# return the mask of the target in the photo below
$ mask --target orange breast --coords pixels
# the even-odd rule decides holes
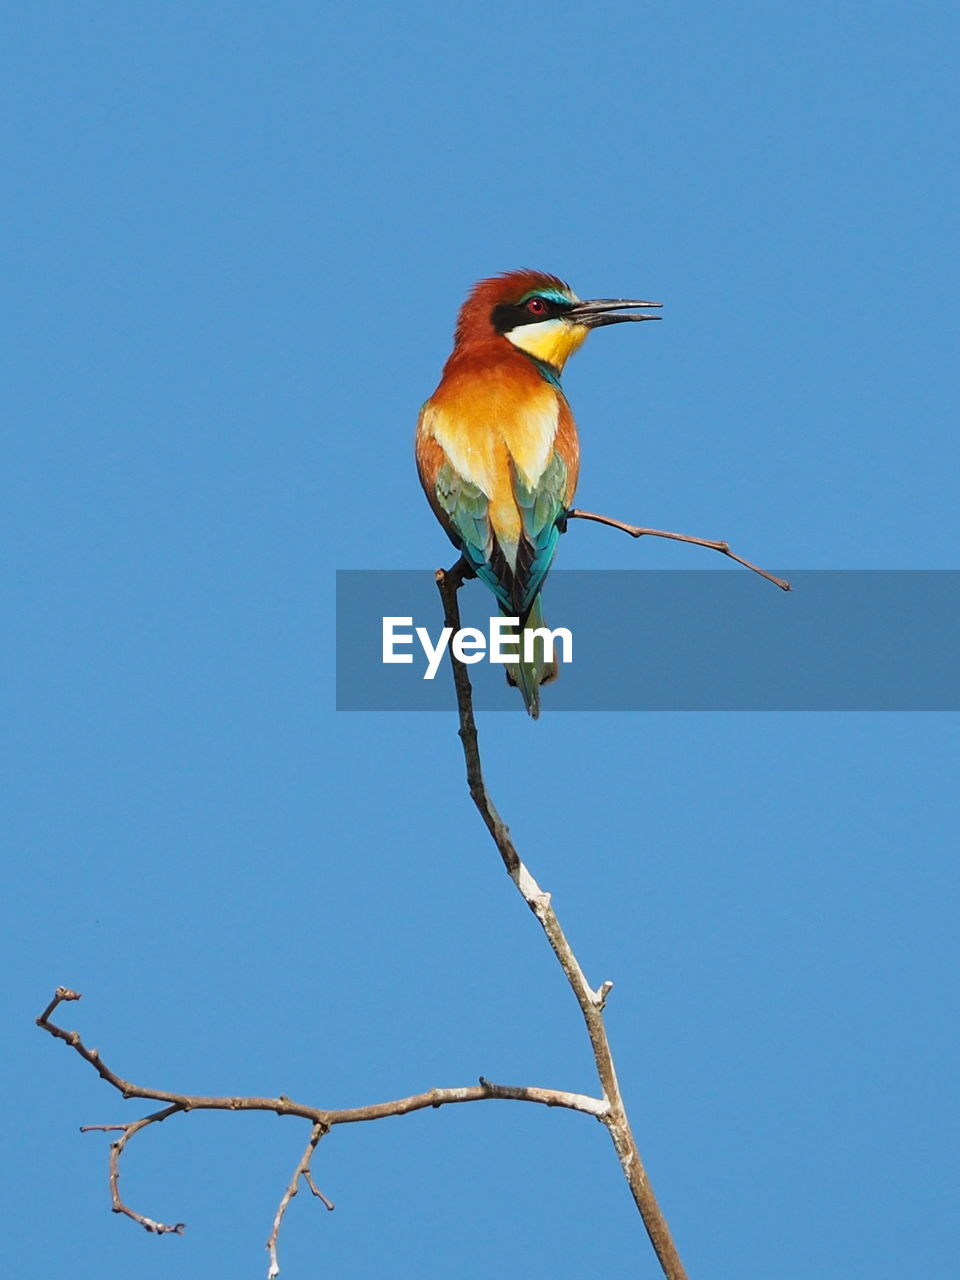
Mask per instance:
[[[512,466],[518,470],[528,487],[535,488],[557,446],[571,473],[571,496],[578,468],[576,429],[566,401],[522,353],[499,354],[494,360],[466,356],[449,361],[443,380],[422,413],[418,436],[435,440],[458,473],[476,485],[490,498],[492,522],[496,531],[511,540],[519,536],[520,519],[512,489]],[[426,457],[427,446],[420,447]]]

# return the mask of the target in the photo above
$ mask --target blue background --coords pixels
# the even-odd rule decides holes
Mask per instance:
[[[0,42],[4,160],[4,467],[3,1066],[7,1265],[20,1276],[257,1276],[277,1200],[307,1137],[303,1123],[267,1116],[189,1115],[142,1134],[125,1155],[124,1193],[143,1213],[189,1223],[185,1237],[156,1239],[108,1213],[106,1136],[76,1129],[140,1114],[31,1024],[58,982],[86,993],[64,1018],[136,1082],[191,1091],[277,1093],[338,1107],[487,1078],[593,1090],[592,1064],[572,996],[468,803],[452,716],[334,713],[333,568],[432,568],[452,557],[418,489],[410,449],[417,408],[435,385],[463,292],[480,275],[528,264],[563,274],[580,294],[662,298],[664,323],[596,334],[564,378],[584,439],[580,504],[627,520],[721,538],[764,565],[814,569],[957,567],[957,8],[950,3],[512,4],[50,4],[6,5]],[[591,981],[616,980],[607,1016],[622,1082],[649,1171],[693,1278],[948,1275],[956,1256],[956,716],[941,715],[549,714],[481,717],[489,784],[525,858],[553,898]],[[299,1196],[280,1237],[283,1276],[657,1276],[606,1134],[584,1116],[489,1103],[335,1131],[321,1146],[314,1168],[337,1213]],[[565,568],[716,568],[708,551],[642,542],[581,524],[560,545]],[[622,663],[644,661],[624,635]]]

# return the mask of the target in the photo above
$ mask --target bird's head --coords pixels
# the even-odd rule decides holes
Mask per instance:
[[[580,300],[565,282],[547,273],[525,269],[509,272],[478,282],[471,291],[459,314],[456,333],[456,347],[463,348],[474,342],[502,338],[559,373],[569,357],[578,349],[592,329],[620,322],[652,320],[660,317],[639,313],[633,309],[659,307],[657,302],[621,299]]]

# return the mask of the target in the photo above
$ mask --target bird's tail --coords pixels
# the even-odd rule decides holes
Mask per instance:
[[[547,660],[545,643],[543,637],[532,637],[532,659],[525,662],[524,656],[528,639],[525,633],[545,627],[539,594],[535,599],[522,629],[519,647],[520,661],[506,665],[506,676],[508,684],[520,688],[526,708],[531,717],[535,719],[539,717],[540,709],[539,687],[555,679],[560,671],[556,655]]]

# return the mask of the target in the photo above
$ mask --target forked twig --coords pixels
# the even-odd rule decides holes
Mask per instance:
[[[791,584],[785,579],[780,578],[750,562],[732,551],[726,541],[715,541],[669,531],[631,525],[603,515],[574,508],[566,512],[566,520],[577,518],[597,522],[620,530],[635,538],[646,536],[657,537],[682,542],[715,550],[769,581],[785,591],[791,591]]]
[[[109,1163],[109,1183],[112,1200],[112,1211],[127,1216],[153,1234],[182,1234],[185,1229],[185,1223],[165,1224],[150,1218],[132,1209],[122,1201],[119,1191],[119,1163],[120,1157],[128,1141],[137,1133],[151,1124],[161,1122],[170,1116],[185,1109],[178,1104],[173,1104],[124,1127],[122,1136],[111,1144]]]
[[[310,1120],[313,1126],[309,1142],[280,1201],[268,1242],[270,1280],[278,1276],[277,1240],[286,1209],[297,1191],[302,1176],[313,1194],[331,1211],[334,1205],[316,1186],[310,1170],[310,1162],[318,1141],[336,1125],[366,1122],[448,1105],[486,1101],[515,1101],[569,1109],[605,1121],[610,1107],[606,1099],[550,1088],[496,1084],[480,1076],[477,1086],[436,1088],[403,1098],[351,1108],[323,1109],[295,1102],[286,1096],[262,1097],[190,1095],[146,1088],[121,1077],[104,1062],[98,1050],[87,1047],[78,1032],[64,1029],[50,1020],[59,1004],[80,1000],[80,993],[61,986],[36,1022],[41,1028],[70,1047],[97,1070],[98,1074],[125,1098],[140,1098],[167,1103],[163,1108],[129,1124],[84,1126],[82,1131],[120,1132],[122,1136],[110,1145],[109,1178],[114,1212],[124,1214],[153,1234],[182,1234],[184,1223],[165,1225],[133,1210],[119,1196],[119,1160],[128,1141],[140,1131],[175,1114],[197,1110],[268,1111]]]
[[[165,1224],[133,1210],[121,1198],[119,1188],[119,1160],[128,1141],[137,1133],[152,1124],[161,1122],[170,1116],[185,1109],[179,1100],[130,1124],[82,1126],[80,1131],[121,1132],[121,1137],[110,1144],[109,1179],[113,1212],[127,1216],[150,1233],[158,1235],[183,1233],[186,1223]],[[96,1067],[100,1074],[120,1089],[124,1096],[132,1096],[122,1087],[126,1082],[121,1081],[102,1064],[98,1050],[86,1048],[77,1032],[68,1032],[49,1021],[58,1004],[81,1000],[81,994],[71,989],[62,986],[57,988],[53,998],[41,1015],[37,1019],[37,1025],[71,1046],[87,1061]]]
[[[607,1109],[600,1118],[608,1129],[624,1174],[664,1274],[667,1280],[686,1280],[686,1274],[665,1219],[650,1184],[624,1106],[603,1019],[603,1007],[613,984],[606,980],[596,991],[590,986],[552,908],[550,894],[542,890],[519,857],[506,826],[489,796],[483,777],[473,705],[472,688],[466,666],[450,651],[459,715],[459,736],[462,741],[469,792],[501,856],[505,869],[541,925],[578,1002],[585,1023]],[[464,579],[472,575],[462,559],[448,571],[437,570],[436,578],[444,609],[445,623],[456,634],[461,628],[458,593]]]
[[[266,1245],[269,1255],[268,1280],[275,1280],[280,1273],[277,1252],[277,1241],[284,1214],[290,1202],[299,1191],[299,1179],[303,1176],[311,1190],[324,1204],[327,1209],[332,1211],[334,1206],[316,1187],[311,1176],[310,1165],[314,1151],[321,1138],[328,1130],[322,1123],[316,1123],[313,1127],[310,1138],[278,1206],[271,1232]]]
[[[304,1178],[313,1195],[320,1200],[328,1211],[333,1211],[335,1207],[334,1203],[319,1190],[314,1181],[309,1166],[303,1172]]]

